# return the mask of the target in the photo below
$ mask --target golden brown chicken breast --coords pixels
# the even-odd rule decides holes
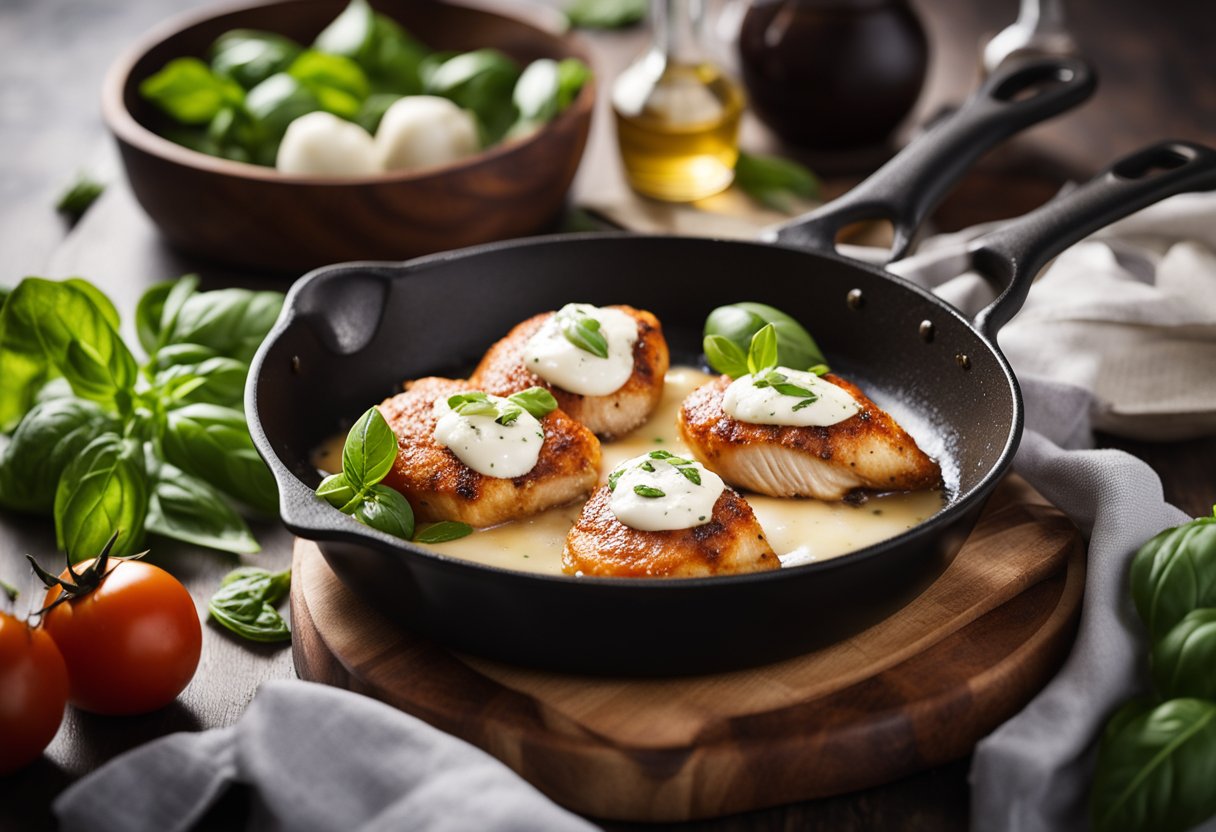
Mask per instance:
[[[725,375],[694,390],[682,404],[678,421],[679,434],[697,458],[731,485],[758,493],[781,497],[812,497],[827,501],[841,500],[855,490],[906,491],[931,488],[941,484],[941,470],[937,463],[923,452],[912,437],[850,381],[828,373],[822,379],[843,389],[855,399],[860,411],[843,421],[822,427],[754,424],[730,417],[723,409],[724,393],[733,381]]]
[[[534,386],[543,386],[551,391],[562,410],[606,440],[622,436],[645,422],[658,404],[662,396],[665,375],[670,365],[669,351],[658,319],[650,312],[623,305],[603,307],[621,312],[635,320],[637,325],[637,338],[633,345],[632,369],[620,387],[605,395],[582,395],[565,389],[546,380],[528,368],[525,356],[529,341],[558,314],[551,311],[537,315],[519,324],[489,349],[470,378],[470,383],[490,394],[503,396]]]
[[[714,505],[710,522],[690,528],[665,531],[643,531],[627,526],[616,517],[610,505],[611,489],[605,485],[598,489],[584,507],[578,520],[569,532],[563,552],[563,568],[566,573],[594,576],[639,577],[692,577],[761,571],[778,568],[780,563],[747,502],[736,492],[728,488],[723,491]]]
[[[431,376],[408,383],[406,391],[381,403],[380,411],[398,438],[398,453],[393,467],[383,482],[406,496],[420,521],[455,520],[480,528],[519,518],[583,498],[592,491],[598,478],[601,455],[600,443],[591,431],[558,408],[539,419],[544,436],[534,468],[519,477],[500,478],[476,472],[434,437],[438,418],[434,401],[476,388],[468,382]]]

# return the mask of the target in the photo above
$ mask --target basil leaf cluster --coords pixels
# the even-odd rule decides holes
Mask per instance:
[[[273,643],[290,640],[291,634],[288,626],[276,607],[286,596],[290,588],[291,570],[274,573],[258,567],[243,567],[232,571],[222,579],[220,586],[208,603],[209,614],[218,623],[238,636],[254,642]]]
[[[351,427],[344,444],[342,458],[342,472],[325,477],[315,492],[332,505],[365,525],[396,537],[408,540],[412,538],[415,524],[412,509],[403,495],[380,482],[390,471],[397,454],[397,439],[377,407],[372,406]]]
[[[118,333],[119,317],[110,300],[92,284],[78,278],[59,282],[31,276],[6,295],[0,308],[0,430],[11,435],[0,459],[0,507],[54,517],[58,545],[76,559],[92,556],[118,528],[115,555],[130,555],[141,548],[145,531],[238,554],[260,549],[233,502],[269,513],[277,507],[277,492],[271,476],[252,446],[241,401],[249,360],[278,315],[283,295],[234,289],[200,293],[194,276],[156,285],[143,295],[136,310],[136,332],[147,359],[141,365]]]
[[[366,0],[353,0],[307,47],[279,34],[241,28],[223,33],[210,47],[207,61],[194,57],[175,58],[141,84],[139,91],[181,126],[165,133],[170,139],[205,154],[274,167],[279,145],[291,121],[309,112],[324,111],[358,124],[374,134],[385,111],[401,96],[424,94],[444,96],[476,115],[484,145],[527,134],[565,110],[591,75],[583,62],[538,60],[522,73],[519,64],[498,50],[480,49],[465,53],[432,52],[391,19],[373,10]]]
[[[1101,742],[1091,797],[1093,827],[1099,832],[1122,830],[1186,830],[1216,814],[1216,673],[1216,508],[1213,515],[1164,531],[1142,546],[1131,563],[1132,600],[1152,639],[1151,665],[1156,697],[1133,700],[1111,717]]]
[[[773,307],[755,302],[742,302],[715,308],[707,318],[704,327],[703,349],[709,366],[718,372],[734,378],[763,369],[782,366],[798,369],[810,369],[820,374],[828,371],[825,358],[812,336],[792,317]],[[754,346],[753,339],[767,327],[772,327],[772,336],[764,335],[762,344]],[[762,351],[752,355],[757,346]]]

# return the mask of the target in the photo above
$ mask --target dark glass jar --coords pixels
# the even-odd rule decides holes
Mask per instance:
[[[917,102],[925,78],[929,50],[923,27],[906,0],[756,0],[746,12],[739,35],[740,69],[754,113],[786,142],[815,150],[849,150],[877,145],[888,139]]]

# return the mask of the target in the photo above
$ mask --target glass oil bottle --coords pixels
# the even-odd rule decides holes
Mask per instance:
[[[672,202],[689,202],[718,193],[731,184],[738,155],[738,130],[745,99],[740,87],[704,56],[699,40],[705,0],[651,0],[653,40],[649,49],[620,75],[611,91],[621,157],[630,186],[645,196]]]

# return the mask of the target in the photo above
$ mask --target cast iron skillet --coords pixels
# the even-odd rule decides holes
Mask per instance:
[[[1037,270],[1065,247],[1115,219],[1176,192],[1216,187],[1216,154],[1199,146],[1172,141],[1133,154],[1068,195],[975,241],[972,266],[1002,287],[999,297],[972,321],[931,294],[875,266],[843,258],[832,249],[837,228],[858,218],[887,217],[896,226],[895,258],[903,254],[919,224],[971,161],[1006,135],[1082,101],[1094,87],[1089,69],[1075,61],[1051,60],[1016,67],[992,78],[952,119],[935,127],[849,195],[780,230],[770,244],[634,235],[563,236],[503,242],[396,264],[357,263],[321,268],[294,284],[280,319],[253,361],[246,399],[252,436],[280,486],[282,519],[293,533],[315,541],[340,579],[387,617],[454,648],[520,664],[596,674],[667,675],[732,669],[787,657],[856,632],[905,604],[938,575],[958,550],[992,488],[1009,467],[1022,430],[1022,406],[1014,374],[992,339],[1019,307]],[[772,572],[699,579],[627,579],[542,576],[493,568],[447,557],[361,526],[312,495],[321,476],[309,465],[309,451],[340,423],[400,389],[400,380],[467,368],[516,322],[574,300],[598,304],[627,303],[651,310],[661,319],[675,362],[698,363],[703,319],[715,306],[746,299],[774,304],[805,324],[838,372],[854,379],[943,461],[950,493],[947,507],[911,531],[840,558]]]

